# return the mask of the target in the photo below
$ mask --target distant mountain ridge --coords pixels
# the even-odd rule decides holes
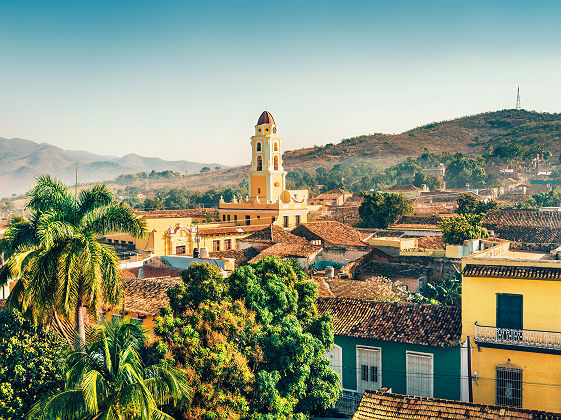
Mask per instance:
[[[120,157],[105,155],[105,156],[79,150],[67,150],[45,143],[37,143],[30,140],[14,138],[10,139],[0,137],[0,197],[4,197],[14,194],[24,193],[33,185],[34,177],[42,173],[48,173],[61,179],[67,183],[73,183],[75,179],[76,164],[78,164],[79,182],[90,182],[110,180],[120,175],[154,170],[159,171],[170,170],[182,173],[197,173],[205,166],[213,167],[218,166],[224,167],[224,165],[213,163],[203,163],[180,160],[176,161],[169,161],[158,158],[141,156],[133,153]]]

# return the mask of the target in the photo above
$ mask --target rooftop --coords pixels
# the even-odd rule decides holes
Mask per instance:
[[[492,420],[507,419],[516,420],[521,419],[544,420],[561,420],[561,415],[552,413],[516,408],[440,399],[396,394],[381,389],[377,391],[371,390],[366,390],[361,399],[358,409],[354,415],[352,420],[371,420],[400,419],[404,420],[411,419],[483,419]]]
[[[334,333],[338,335],[431,346],[448,347],[458,345],[461,334],[461,315],[460,308],[435,305],[425,305],[405,303],[384,303],[367,300],[346,298],[317,298],[316,305],[319,313],[329,313],[333,318]]]
[[[171,278],[168,277],[160,279],[125,279],[125,283],[126,287],[124,303],[124,311],[131,313],[137,313],[141,315],[152,316],[158,314],[160,310],[169,306],[169,300],[167,291],[182,282],[180,277]]]
[[[341,189],[342,188],[336,188],[321,194],[314,198],[319,199],[335,199],[341,196],[342,195],[347,195],[351,196],[353,194],[349,192]]]
[[[492,265],[466,264],[463,270],[463,276],[468,277],[502,278],[538,280],[561,280],[561,267],[550,267],[544,266],[540,267],[530,266],[516,266]]]
[[[309,244],[281,243],[277,243],[265,249],[260,253],[249,261],[251,263],[257,262],[263,258],[269,256],[276,256],[282,258],[310,258],[318,254],[322,249],[323,247]]]
[[[350,246],[365,247],[369,246],[362,241],[360,233],[352,227],[335,221],[319,221],[315,222],[309,222],[301,224],[292,230],[292,234],[303,237],[308,240],[322,240],[325,245],[333,245]]]
[[[270,112],[265,110],[266,111],[263,111],[258,120],[257,125],[268,124],[275,124],[274,118]]]
[[[135,211],[136,215],[144,217],[146,219],[176,218],[197,217],[206,217],[207,213],[213,211],[213,209],[182,209],[180,210],[166,210],[144,211]]]
[[[403,185],[395,185],[386,189],[385,191],[420,191],[421,189],[417,187],[412,184],[407,184]]]
[[[260,230],[259,230],[244,238],[243,239],[244,242],[262,242],[274,244],[277,243],[286,243],[309,244],[307,240],[299,236],[294,235],[286,231],[279,226],[275,225],[270,225]]]

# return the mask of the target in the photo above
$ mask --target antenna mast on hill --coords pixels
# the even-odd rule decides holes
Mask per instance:
[[[520,96],[519,90],[519,86],[518,85],[517,94],[516,106],[515,108],[516,110],[520,110],[521,109]]]

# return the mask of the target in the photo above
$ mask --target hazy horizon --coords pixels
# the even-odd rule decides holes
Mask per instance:
[[[166,1],[111,2],[23,1],[14,3],[0,0],[0,59],[0,138],[23,138],[73,150],[119,156],[131,153],[168,159],[220,163],[230,165],[247,164],[249,139],[258,116],[266,107],[276,119],[285,150],[334,142],[343,138],[372,133],[398,133],[430,122],[514,107],[518,85],[524,109],[549,112],[561,112],[561,58],[559,54],[561,2],[549,1],[396,1],[357,2],[311,1],[260,2],[248,1],[206,3]]]

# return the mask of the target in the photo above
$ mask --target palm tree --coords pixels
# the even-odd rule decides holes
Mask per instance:
[[[99,243],[96,238],[112,233],[126,233],[138,238],[145,234],[144,225],[129,207],[115,203],[113,195],[104,184],[71,195],[67,186],[49,176],[40,176],[31,192],[28,205],[29,217],[13,220],[0,243],[0,253],[4,252],[6,263],[0,270],[0,286],[12,278],[17,280],[7,303],[36,320],[59,314],[68,320],[74,317],[75,333],[75,349],[82,349],[85,344],[85,331],[84,320],[87,308],[91,316],[96,316],[101,303],[116,305],[120,302],[123,292],[123,281],[119,273],[117,256],[110,246]]]
[[[157,408],[163,405],[189,399],[191,395],[188,375],[184,371],[159,365],[144,366],[139,352],[146,342],[146,337],[142,328],[128,321],[122,322],[108,322],[101,325],[94,341],[86,347],[85,351],[73,351],[66,360],[66,382],[64,391],[47,396],[35,404],[27,415],[31,419],[147,419],[174,419]]]

